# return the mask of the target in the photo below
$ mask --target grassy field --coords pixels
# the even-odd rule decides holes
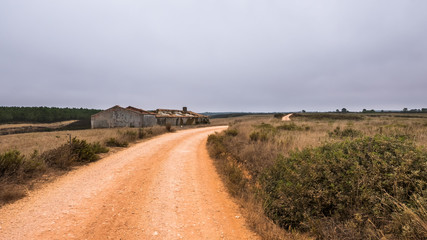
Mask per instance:
[[[305,234],[321,239],[427,239],[427,114],[312,114],[296,114],[290,122],[284,122],[271,116],[249,116],[232,119],[228,119],[230,128],[223,133],[209,136],[208,144],[210,153],[216,160],[217,169],[221,173],[230,192],[248,209],[251,226],[266,239],[275,239],[304,238]],[[280,230],[276,226],[289,230],[294,234]]]
[[[53,128],[57,128],[68,125],[72,123],[78,121],[76,120],[70,120],[68,121],[64,121],[52,123],[29,123],[11,124],[2,124],[0,125],[0,129],[16,128],[29,127],[40,127]]]

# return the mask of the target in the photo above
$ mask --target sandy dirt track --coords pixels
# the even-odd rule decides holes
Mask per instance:
[[[225,127],[208,127],[181,131],[160,136],[145,142],[140,143],[97,162],[73,171],[27,197],[0,209],[0,239],[258,239],[258,237],[248,229],[238,207],[228,195],[208,155],[205,147],[207,136],[213,132],[225,129]]]
[[[282,121],[291,121],[290,117],[293,115],[292,113],[290,114],[288,114],[282,117]]]

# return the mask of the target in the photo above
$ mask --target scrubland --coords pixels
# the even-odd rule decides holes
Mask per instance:
[[[70,131],[42,132],[6,135],[0,136],[0,206],[8,202],[14,201],[25,196],[29,190],[39,186],[43,182],[49,181],[57,176],[62,174],[80,165],[92,162],[98,160],[101,154],[107,154],[112,148],[113,152],[120,147],[125,147],[132,143],[171,131],[176,129],[156,126],[155,127],[139,129],[135,128],[103,129],[93,129]]]
[[[236,119],[229,119],[229,129],[222,133],[209,136],[208,149],[231,194],[247,209],[249,221],[252,228],[266,239],[297,239],[313,237],[319,239],[427,239],[427,115],[367,114],[296,114],[290,122],[284,122],[271,116],[243,117]]]

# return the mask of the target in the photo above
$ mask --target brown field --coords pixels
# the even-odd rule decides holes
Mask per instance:
[[[30,123],[12,124],[0,124],[0,129],[14,128],[31,127],[40,127],[53,128],[57,128],[62,127],[68,125],[77,121],[78,120],[71,120],[67,121],[64,121],[52,123]]]
[[[9,150],[17,150],[26,155],[33,153],[36,150],[41,153],[58,147],[69,142],[69,137],[85,140],[90,143],[99,142],[102,144],[109,138],[120,138],[123,132],[130,130],[133,131],[138,131],[134,128],[112,128],[110,129],[92,129],[68,131],[38,132],[6,135],[0,136],[0,154]],[[164,131],[164,127],[158,126],[151,128],[153,132],[157,132]]]

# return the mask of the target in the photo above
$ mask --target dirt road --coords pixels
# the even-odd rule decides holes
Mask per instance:
[[[292,113],[290,114],[288,114],[282,117],[282,121],[291,121],[290,117],[293,115]]]
[[[215,131],[221,131],[225,127],[211,127],[205,128],[193,129],[167,134],[139,144],[72,172],[23,199],[0,209],[0,239],[259,239],[246,226],[237,206],[227,194],[217,174],[205,148],[207,136]]]

